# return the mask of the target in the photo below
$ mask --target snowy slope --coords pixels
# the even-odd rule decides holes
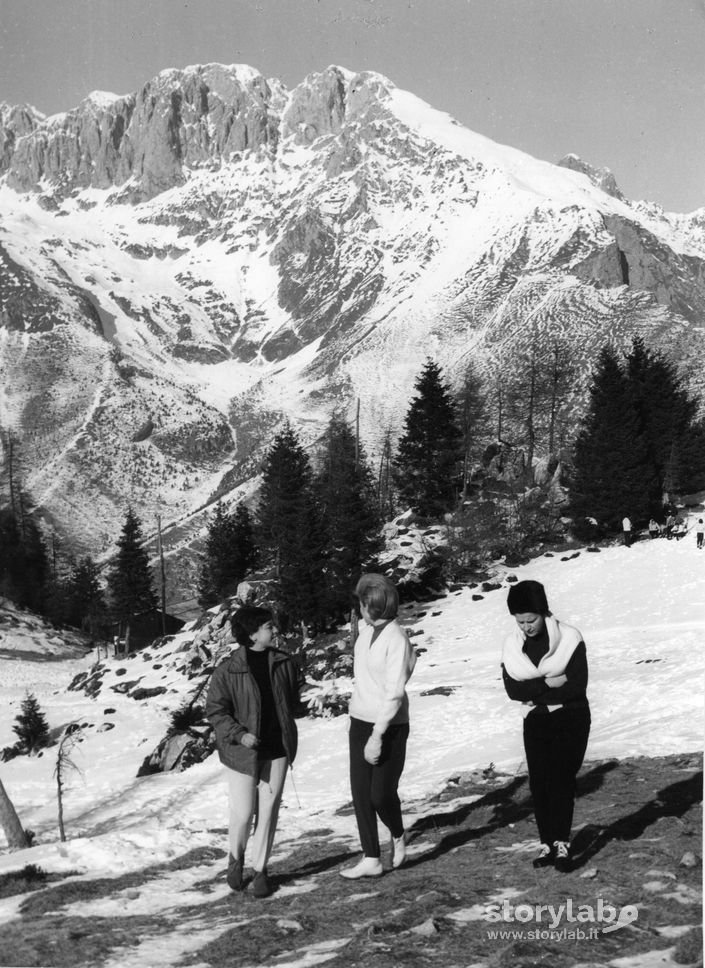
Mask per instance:
[[[227,826],[223,774],[215,756],[183,773],[134,778],[138,768],[163,734],[168,712],[195,685],[176,670],[191,654],[177,650],[190,636],[186,631],[166,647],[129,660],[110,659],[103,692],[95,699],[65,689],[77,671],[87,669],[93,659],[75,659],[49,665],[1,659],[4,701],[0,713],[0,743],[8,746],[13,739],[11,725],[27,688],[35,692],[53,728],[75,720],[85,724],[85,739],[74,758],[82,773],[71,778],[66,799],[67,844],[57,843],[52,750],[40,758],[16,758],[2,766],[2,778],[25,826],[37,831],[37,847],[0,857],[0,871],[35,862],[50,870],[74,869],[106,873],[138,868],[159,857],[169,857],[196,844],[219,843],[223,838],[212,829]],[[702,652],[700,644],[705,627],[705,580],[701,558],[691,533],[683,542],[642,541],[629,550],[617,546],[568,559],[546,556],[514,572],[519,579],[532,577],[545,583],[555,614],[582,629],[588,646],[593,727],[587,759],[701,750],[703,738]],[[472,590],[459,591],[439,601],[404,609],[403,619],[422,651],[410,687],[412,733],[402,789],[407,802],[439,788],[451,774],[493,764],[510,773],[522,768],[520,713],[505,697],[499,673],[500,642],[512,626],[506,607],[506,584],[475,602]],[[354,846],[353,821],[334,812],[349,799],[346,764],[346,718],[307,719],[300,722],[301,746],[295,769],[295,787],[287,785],[281,824],[281,840],[303,836],[307,829],[325,826],[346,834]],[[140,686],[165,685],[167,693],[142,702],[112,691],[108,685],[138,679]],[[453,687],[450,695],[423,695],[439,685]]]

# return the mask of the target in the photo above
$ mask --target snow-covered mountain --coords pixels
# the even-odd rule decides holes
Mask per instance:
[[[456,380],[470,359],[485,373],[512,366],[522,348],[561,339],[572,346],[579,367],[575,390],[579,398],[596,352],[608,338],[626,346],[635,332],[687,363],[693,389],[703,390],[705,282],[705,209],[681,216],[623,197],[610,174],[569,156],[556,166],[477,135],[377,74],[331,67],[290,90],[249,67],[212,64],[164,71],[133,95],[96,93],[65,114],[45,118],[32,108],[0,106],[0,427],[17,435],[30,489],[60,529],[93,553],[105,553],[115,539],[129,499],[151,529],[156,512],[170,522],[166,535],[171,561],[188,570],[186,549],[203,522],[199,510],[218,492],[247,497],[269,432],[289,417],[312,445],[334,408],[350,409],[360,398],[362,438],[374,458],[388,429],[399,431],[415,376],[429,354]]]

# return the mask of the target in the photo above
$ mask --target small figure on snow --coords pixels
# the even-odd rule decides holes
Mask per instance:
[[[623,536],[623,542],[626,547],[630,547],[632,540],[632,525],[631,521],[629,517],[625,515],[622,522]]]
[[[687,534],[687,527],[686,522],[679,518],[676,522],[672,531],[673,536],[678,541],[682,538]]]
[[[507,605],[517,624],[505,641],[502,658],[503,681],[509,698],[522,703],[524,718],[523,733],[530,787],[542,850],[532,864],[538,868],[552,865],[560,872],[571,871],[570,836],[574,807],[576,778],[583,761],[590,731],[591,717],[586,693],[588,670],[585,644],[581,633],[575,628],[558,621],[550,612],[544,586],[537,581],[526,580],[510,587]]]
[[[676,520],[673,514],[669,513],[666,519],[665,526],[665,532],[667,540],[671,540],[673,534],[673,530],[676,524]]]
[[[256,817],[252,846],[252,893],[259,898],[271,894],[267,865],[272,848],[287,770],[294,760],[297,749],[297,730],[294,715],[298,707],[302,678],[294,659],[274,647],[275,630],[272,613],[264,608],[246,605],[232,617],[232,633],[240,647],[221,662],[214,671],[207,696],[205,712],[215,731],[217,749],[227,775],[229,794],[229,841],[230,851],[227,881],[232,890],[238,891],[244,888],[243,863],[255,809]]]
[[[661,531],[660,527],[657,521],[652,517],[649,522],[648,527],[648,531],[651,539],[654,539],[660,537]]]
[[[699,518],[695,528],[696,538],[696,547],[702,550],[705,537],[705,524],[703,518]]]
[[[406,859],[406,843],[398,787],[404,764],[409,727],[409,707],[406,686],[415,666],[416,654],[405,632],[396,620],[399,598],[395,585],[382,574],[365,574],[360,579],[355,590],[364,624],[354,645],[354,689],[349,706],[350,721],[349,738],[351,793],[364,857],[354,866],[339,873],[349,879],[380,876],[383,872],[378,832],[378,817],[391,833],[392,866],[397,869]]]

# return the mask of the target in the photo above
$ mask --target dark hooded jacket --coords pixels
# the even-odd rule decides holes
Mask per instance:
[[[242,745],[241,739],[247,732],[260,737],[261,696],[256,681],[249,668],[246,648],[240,647],[218,665],[213,673],[206,700],[205,715],[215,729],[216,744],[220,759],[230,769],[252,776],[257,776],[257,750]],[[284,747],[289,764],[293,763],[297,750],[298,735],[294,716],[299,706],[299,691],[302,680],[297,665],[288,654],[276,649],[268,649],[268,656],[273,695]]]

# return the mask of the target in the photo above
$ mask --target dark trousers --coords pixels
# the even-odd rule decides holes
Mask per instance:
[[[404,833],[400,802],[397,790],[404,765],[409,728],[409,723],[389,726],[383,738],[381,757],[376,765],[369,764],[364,758],[363,751],[374,725],[351,717],[349,737],[350,761],[350,785],[360,839],[364,854],[369,857],[380,857],[380,849],[377,824],[377,816],[396,839]]]
[[[524,739],[530,786],[539,836],[542,843],[552,845],[556,841],[569,842],[574,808],[576,777],[584,758],[590,729],[590,712],[588,707],[565,707],[550,713],[531,711],[524,721]]]

